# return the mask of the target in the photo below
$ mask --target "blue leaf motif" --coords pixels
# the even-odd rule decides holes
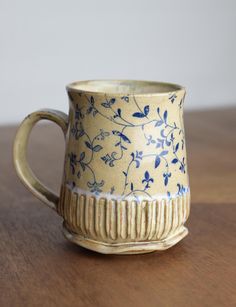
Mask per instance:
[[[131,183],[131,191],[133,191],[134,190],[133,183]]]
[[[117,113],[119,116],[120,118],[121,116],[121,109],[119,109],[121,108],[117,109]]]
[[[147,116],[149,112],[149,105],[146,105],[144,108],[143,112],[137,112],[133,113],[132,117],[133,116],[134,117],[143,118]]]
[[[146,170],[144,175],[146,180],[148,180],[150,177],[150,175],[148,171],[147,172]]]
[[[92,149],[92,147],[90,143],[86,141],[85,140],[85,145],[90,149]]]
[[[163,138],[165,138],[165,136],[164,131],[166,130],[162,129],[160,133]]]
[[[102,105],[102,106],[106,108],[110,108],[110,106],[109,102],[104,102],[100,104]]]
[[[175,152],[174,150],[175,154],[178,150],[179,148],[179,143],[178,142],[175,148]]]
[[[81,152],[80,156],[79,161],[82,161],[83,160],[85,156],[85,152]]]
[[[168,176],[166,176],[164,180],[164,185],[166,186],[168,183]]]
[[[116,99],[115,98],[111,98],[109,102],[110,105],[113,105],[115,103]]]
[[[172,161],[173,164],[176,164],[178,161],[177,157],[176,159],[175,157]]]
[[[168,152],[168,151],[165,150],[161,152],[160,155],[160,156],[164,156],[169,153]]]
[[[170,146],[171,144],[171,142],[166,139],[165,143],[166,143],[167,146]]]
[[[163,122],[164,121],[160,120],[156,122],[155,127],[161,126],[163,123]]]
[[[93,151],[96,152],[100,151],[103,147],[99,145],[95,145],[97,146],[93,147]]]
[[[120,136],[125,142],[130,143],[131,143],[131,142],[128,137],[121,133],[120,132]]]
[[[95,105],[94,104],[95,100],[94,102],[94,97],[92,96],[91,95],[90,100],[91,105]]]
[[[161,160],[159,156],[157,154],[155,161],[155,168],[157,168],[160,164]]]
[[[178,188],[178,194],[181,190],[181,186],[178,182],[177,186]]]
[[[144,112],[145,116],[147,116],[149,112],[149,105],[146,105],[144,108]]]
[[[163,117],[166,124],[168,114],[167,110],[166,110],[163,115]]]
[[[139,168],[140,164],[140,161],[138,160],[134,160],[136,163],[136,168]]]
[[[130,139],[125,135],[119,131],[115,130],[112,131],[113,135],[117,135],[118,136],[124,141],[127,143],[131,143]]]
[[[135,112],[135,114],[134,112],[132,116],[135,117],[140,118],[144,118],[145,116],[146,115],[140,112]]]

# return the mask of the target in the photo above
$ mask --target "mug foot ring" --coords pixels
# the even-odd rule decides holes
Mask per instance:
[[[96,241],[74,233],[67,229],[63,223],[63,233],[66,238],[70,241],[85,248],[104,254],[137,254],[150,253],[156,251],[166,250],[176,244],[185,237],[188,233],[187,228],[183,226],[178,233],[175,234],[162,240],[156,241],[147,241],[139,242],[141,241],[134,242],[108,243]]]

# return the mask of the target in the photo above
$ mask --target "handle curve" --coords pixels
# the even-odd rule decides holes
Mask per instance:
[[[15,137],[13,152],[13,159],[15,168],[18,175],[23,184],[39,199],[51,208],[57,211],[57,207],[59,200],[59,196],[57,195],[38,180],[29,166],[26,157],[26,152],[30,133],[33,127],[38,121],[43,120],[49,120],[55,123],[60,126],[65,136],[66,136],[68,124],[68,116],[64,113],[56,110],[48,109],[43,109],[32,113],[27,116],[21,124],[19,128]]]

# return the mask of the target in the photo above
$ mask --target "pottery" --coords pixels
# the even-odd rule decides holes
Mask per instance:
[[[174,245],[187,235],[188,231],[184,225],[189,215],[190,205],[190,192],[187,167],[185,137],[183,119],[183,106],[185,91],[184,87],[175,84],[146,81],[112,80],[86,81],[75,82],[67,86],[69,101],[69,115],[53,110],[41,110],[28,115],[19,128],[14,142],[14,161],[16,170],[21,180],[32,193],[50,207],[56,210],[64,219],[63,232],[69,240],[86,248],[105,254],[128,254],[143,253],[166,249]],[[31,129],[40,119],[48,119],[59,125],[64,132],[66,144],[64,169],[60,197],[42,184],[35,176],[29,167],[26,158],[26,148]]]

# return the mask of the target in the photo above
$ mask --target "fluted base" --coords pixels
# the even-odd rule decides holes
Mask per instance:
[[[158,241],[145,241],[141,242],[121,243],[105,243],[90,239],[72,232],[66,228],[66,224],[64,222],[63,227],[63,233],[68,240],[85,248],[104,254],[142,254],[157,251],[165,250],[171,247],[176,244],[188,234],[187,228],[183,226],[179,230],[179,232],[162,240]]]

